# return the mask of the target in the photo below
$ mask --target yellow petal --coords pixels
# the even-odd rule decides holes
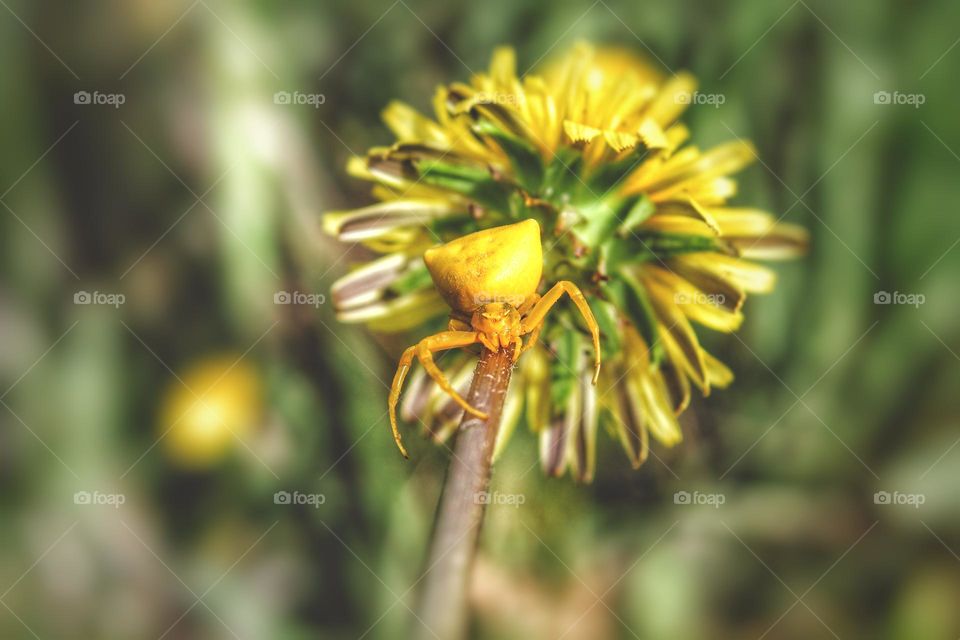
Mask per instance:
[[[508,389],[501,416],[501,423],[496,436],[493,454],[493,461],[496,462],[509,442],[515,430],[522,412],[523,404],[523,395],[520,391],[522,384],[512,384]]]
[[[674,169],[664,171],[648,188],[654,200],[661,200],[693,184],[708,182],[715,178],[735,173],[755,160],[756,156],[754,147],[746,141],[737,140],[720,145],[704,153],[694,161],[678,166]]]
[[[682,440],[682,432],[673,412],[673,408],[667,398],[662,379],[657,375],[635,375],[637,386],[647,417],[647,424],[651,435],[665,446],[673,446]]]
[[[680,309],[687,318],[715,330],[728,333],[737,330],[743,321],[743,314],[739,311],[733,312],[725,308],[712,303],[706,293],[699,289],[691,283],[678,275],[665,269],[649,264],[644,270],[644,279],[651,278],[673,291],[676,297],[692,303],[680,305]]]
[[[682,355],[689,367],[690,372],[695,382],[702,389],[706,389],[706,376],[702,350],[695,332],[681,309],[683,305],[679,305],[675,299],[676,292],[653,279],[648,278],[643,280],[644,285],[650,293],[650,300],[660,323],[661,336],[669,336],[677,347],[677,351]]]
[[[612,419],[614,423],[613,427],[633,467],[638,468],[645,462],[649,454],[649,438],[645,415],[637,385],[632,377],[626,376],[617,383],[616,394],[616,402],[612,411],[608,414]]]
[[[490,76],[499,87],[504,88],[512,87],[513,83],[517,80],[516,71],[516,56],[513,47],[503,46],[495,48],[492,58],[490,68]]]
[[[345,311],[337,314],[338,320],[345,323],[367,322],[372,330],[388,333],[405,331],[418,326],[427,320],[443,314],[448,309],[441,298],[432,288],[420,291],[365,307]]]
[[[328,212],[323,218],[324,231],[332,235],[336,235],[345,242],[361,241],[382,236],[398,227],[421,226],[435,219],[459,212],[466,213],[448,200],[399,199],[382,202],[353,210]]]
[[[729,199],[735,196],[737,192],[737,184],[735,180],[727,177],[718,177],[710,180],[696,182],[687,186],[684,190],[685,194],[692,198],[694,198],[702,205],[722,205]]]
[[[809,243],[809,236],[807,230],[796,225],[780,223],[776,225],[773,230],[757,238],[730,238],[731,245],[739,250],[744,257],[755,259],[770,260],[780,260],[792,258],[802,255],[807,251]]]
[[[730,369],[720,361],[707,352],[703,352],[707,369],[709,383],[713,386],[719,388],[725,388],[731,384],[735,376]]]
[[[525,354],[521,360],[522,376],[525,386],[526,412],[526,419],[531,431],[539,432],[549,427],[550,417],[550,391],[549,364],[542,348],[538,346]]]
[[[613,131],[604,131],[604,139],[610,147],[619,153],[619,152],[636,147],[640,140],[638,136],[630,133]]]
[[[729,269],[725,270],[720,267],[720,260],[735,261],[738,259],[712,252],[678,256],[666,261],[669,269],[692,284],[706,295],[704,302],[709,302],[726,308],[732,311],[740,310],[746,297],[743,286],[733,277]],[[677,298],[682,304],[689,301]]]
[[[678,262],[684,266],[700,272],[712,274],[731,283],[736,287],[750,293],[767,293],[773,290],[776,280],[776,274],[770,269],[739,258],[718,254],[692,254],[677,258]],[[694,283],[702,286],[703,281],[698,283],[694,278]]]
[[[643,141],[645,146],[650,149],[659,149],[668,147],[670,143],[661,127],[653,119],[647,118],[641,124],[638,130],[638,135]]]
[[[400,142],[416,142],[430,144],[444,149],[449,148],[449,139],[444,129],[435,122],[427,118],[408,105],[398,101],[391,101],[382,113],[381,117],[390,130],[394,133]]]
[[[716,235],[713,229],[706,223],[700,220],[694,218],[678,215],[660,215],[658,212],[643,223],[642,228],[645,231],[651,231],[712,237]]]
[[[563,123],[565,133],[573,144],[584,143],[590,142],[595,138],[603,133],[602,130],[569,120],[565,120]]]
[[[775,218],[769,213],[760,209],[736,207],[707,207],[718,223],[724,236],[757,237],[761,236],[772,230],[775,224]]]
[[[401,253],[394,253],[365,264],[337,280],[331,287],[331,297],[336,309],[344,310],[368,304],[379,299],[385,289],[397,279],[410,262],[409,258]]]
[[[672,336],[665,334],[661,339],[665,347],[666,355],[660,365],[660,370],[668,396],[672,402],[674,414],[678,416],[687,408],[690,400],[689,365]],[[709,369],[707,369],[707,385],[709,385]]]
[[[645,113],[646,116],[652,119],[662,126],[666,126],[673,122],[687,107],[691,101],[691,97],[697,86],[695,78],[687,72],[681,72],[668,80],[660,89],[657,97]]]

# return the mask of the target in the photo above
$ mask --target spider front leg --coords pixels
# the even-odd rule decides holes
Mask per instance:
[[[474,344],[479,340],[476,332],[460,331],[446,331],[425,338],[416,345],[406,349],[402,355],[389,392],[388,401],[389,416],[394,439],[404,457],[409,457],[403,445],[396,419],[396,408],[403,383],[414,358],[418,358],[426,371],[437,384],[445,391],[466,411],[482,419],[486,419],[488,415],[475,409],[458,394],[434,362],[432,352],[468,346]]]
[[[541,330],[543,325],[541,323],[534,327],[530,333],[526,343],[521,350],[521,354],[532,348],[537,344]]]
[[[521,305],[517,309],[521,317],[527,315],[530,310],[540,301],[541,297],[537,294],[533,293],[523,301]]]
[[[451,316],[448,321],[448,331],[473,331],[473,330],[469,322],[464,320],[457,317]]]
[[[523,344],[517,357],[535,346],[537,343],[542,326],[542,323],[535,326],[530,333],[528,338],[525,344]],[[522,318],[527,315],[532,308],[534,308],[541,298],[538,294],[534,293],[529,296],[517,309]],[[524,333],[521,326],[521,334]]]
[[[529,312],[521,321],[521,329],[524,334],[535,332],[528,342],[527,349],[535,342],[539,334],[539,330],[548,312],[564,293],[568,294],[579,310],[592,335],[592,340],[595,353],[595,369],[592,383],[596,384],[599,374],[601,362],[601,357],[599,339],[599,328],[585,297],[577,286],[569,281],[559,281],[531,308]]]

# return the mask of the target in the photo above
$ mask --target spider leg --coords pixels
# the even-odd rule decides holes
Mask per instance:
[[[536,304],[540,300],[540,296],[535,293],[529,296],[517,309],[520,315],[523,316],[527,314]]]
[[[403,445],[396,418],[396,409],[403,383],[410,369],[414,357],[418,357],[429,375],[446,391],[468,410],[472,413],[478,413],[467,404],[452,388],[434,362],[430,352],[466,346],[477,342],[476,333],[472,332],[447,331],[439,333],[424,339],[419,343],[406,349],[400,359],[388,396],[388,404],[389,416],[393,436],[397,445],[404,457],[408,457],[407,451]]]
[[[450,317],[448,324],[448,331],[471,331],[473,330],[469,323],[455,317]]]
[[[537,344],[541,330],[543,325],[542,323],[535,326],[530,333],[528,339],[526,343],[521,350],[521,354],[532,348]]]
[[[482,419],[487,419],[487,414],[472,407],[452,386],[434,362],[432,352],[471,345],[479,341],[479,336],[477,332],[455,331],[449,331],[436,334],[424,339],[416,346],[417,356],[425,370],[444,391],[466,411]]]
[[[538,301],[521,321],[521,328],[523,333],[529,333],[540,328],[546,315],[564,293],[568,294],[580,312],[591,333],[595,356],[595,369],[592,383],[596,384],[599,375],[601,360],[599,337],[599,328],[586,300],[579,288],[573,283],[569,281],[559,281]]]
[[[477,341],[479,342],[490,351],[494,352],[499,349],[499,345],[496,339],[492,338],[487,335],[483,333],[477,333]]]
[[[521,317],[526,316],[533,307],[539,302],[541,298],[538,294],[534,293],[529,296],[517,309]],[[534,327],[526,344],[522,345],[519,352],[514,359],[516,359],[525,352],[536,345],[542,325],[539,324]]]
[[[405,350],[401,357],[393,380],[390,389],[388,397],[388,408],[391,427],[394,439],[403,456],[408,459],[408,454],[402,443],[402,439],[398,427],[396,417],[396,406],[398,402],[402,386],[416,353],[416,346],[411,346]]]

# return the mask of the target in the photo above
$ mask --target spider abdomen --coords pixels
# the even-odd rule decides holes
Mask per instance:
[[[542,273],[543,263],[539,224],[533,218],[517,223],[484,230],[461,237],[441,246],[428,249],[424,255],[424,260],[437,290],[453,310],[470,315],[482,306],[494,302],[505,302],[516,307],[536,292]]]

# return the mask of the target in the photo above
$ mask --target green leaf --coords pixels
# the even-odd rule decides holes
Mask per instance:
[[[533,145],[520,137],[504,131],[492,123],[486,120],[481,120],[472,128],[478,135],[485,136],[493,139],[508,157],[515,172],[518,182],[523,189],[530,193],[537,194],[542,186],[545,174],[545,168],[540,154]]]
[[[641,195],[622,197],[613,195],[588,204],[576,206],[576,211],[583,218],[583,222],[573,227],[573,233],[583,242],[591,248],[597,248],[612,238],[616,232],[624,236],[627,230],[639,224],[653,213],[654,207],[649,199]]]
[[[476,183],[492,179],[488,170],[483,167],[461,164],[456,164],[433,159],[416,161],[415,165],[424,183],[461,192],[465,192],[474,187]]]
[[[462,236],[477,231],[482,230],[476,219],[469,215],[462,216],[453,216],[442,218],[438,218],[431,223],[430,228],[437,237],[446,240]]]
[[[592,295],[587,301],[600,327],[602,355],[604,359],[612,358],[621,351],[621,340],[616,307],[612,304]]]
[[[600,261],[606,273],[616,273],[622,266],[653,261],[663,261],[679,255],[711,251],[720,251],[726,253],[725,248],[714,238],[692,235],[660,232],[632,234],[625,237],[617,235],[604,242],[600,248]]]
[[[647,151],[646,147],[638,146],[623,159],[602,165],[586,180],[587,184],[597,197],[603,197],[616,188],[626,176],[638,167]]]
[[[662,232],[639,236],[648,249],[657,257],[663,259],[683,254],[710,251],[716,251],[720,249],[715,238],[703,236]]]
[[[415,164],[424,184],[441,188],[458,193],[470,198],[484,206],[503,213],[509,210],[509,196],[512,190],[509,185],[495,181],[487,168],[468,165],[450,163],[434,160],[422,160]]]
[[[592,248],[598,247],[612,236],[620,224],[619,211],[619,202],[615,202],[610,198],[603,200],[598,200],[591,203],[576,206],[575,210],[582,220],[573,226],[571,230],[580,241]]]
[[[406,272],[390,286],[390,291],[398,295],[402,295],[423,289],[429,287],[432,283],[431,277],[425,266],[421,263],[420,265]]]
[[[542,190],[543,197],[555,201],[557,196],[564,194],[576,194],[584,187],[579,176],[582,169],[583,161],[582,154],[578,150],[571,147],[564,147],[556,151],[552,160],[547,167]]]
[[[649,218],[655,211],[655,206],[651,200],[645,195],[640,195],[635,197],[623,216],[621,224],[618,229],[619,235],[627,235]]]
[[[550,367],[551,383],[550,389],[551,397],[551,406],[556,407],[565,407],[568,399],[573,390],[573,386],[577,383],[577,374],[579,363],[581,347],[581,336],[579,332],[565,329],[558,323],[555,338],[550,341],[555,348],[557,361],[556,366]]]
[[[657,366],[661,361],[664,355],[663,346],[659,339],[659,327],[647,293],[642,284],[630,273],[622,269],[604,286],[604,290],[620,309],[624,310],[650,349],[650,356],[651,366]]]

